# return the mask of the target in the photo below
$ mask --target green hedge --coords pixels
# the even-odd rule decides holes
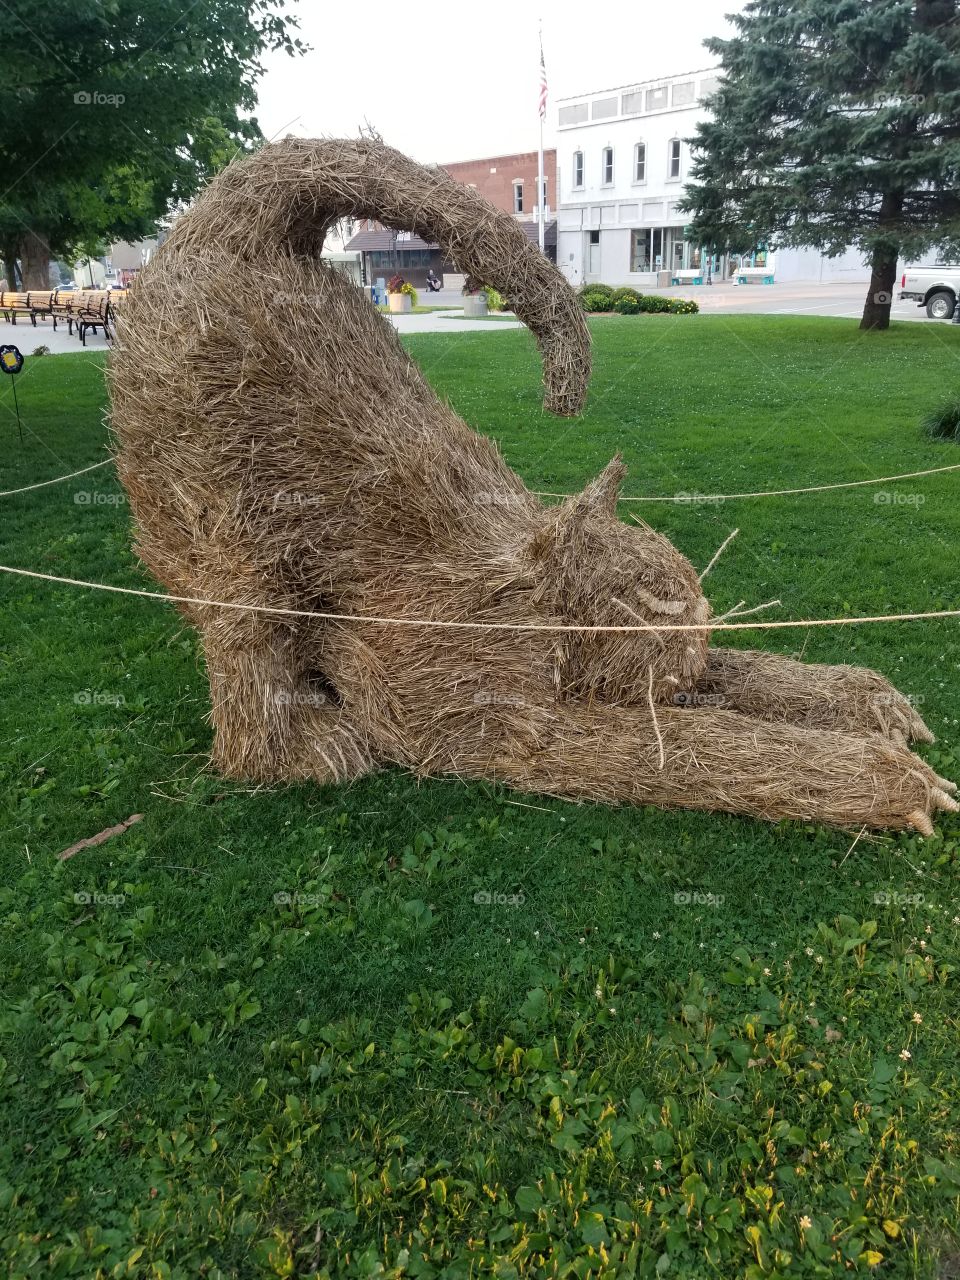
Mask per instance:
[[[604,284],[586,284],[579,289],[578,296],[584,310],[591,313],[605,313],[613,311],[627,316],[640,313],[655,314],[698,314],[699,306],[695,300],[669,298],[658,295],[643,295],[630,286],[622,286],[616,289]]]

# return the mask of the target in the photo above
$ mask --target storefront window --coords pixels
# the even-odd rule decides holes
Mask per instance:
[[[658,227],[631,231],[631,272],[649,272],[659,269],[662,265],[664,237],[663,228]]]

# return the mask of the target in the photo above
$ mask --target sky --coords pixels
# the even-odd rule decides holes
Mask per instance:
[[[536,149],[539,140],[538,93],[538,28],[541,16],[549,98],[544,138],[547,148],[554,142],[557,99],[712,65],[713,60],[701,44],[706,36],[731,34],[724,15],[743,8],[742,0],[583,0],[576,4],[563,0],[411,0],[407,3],[362,0],[354,6],[330,5],[323,0],[299,0],[290,7],[299,18],[301,36],[312,48],[304,57],[269,55],[259,87],[258,119],[265,136],[354,136],[369,123],[391,144],[423,163],[443,163]]]

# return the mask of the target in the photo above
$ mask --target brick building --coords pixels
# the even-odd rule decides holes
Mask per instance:
[[[537,194],[538,153],[533,151],[469,161],[443,164],[442,168],[456,180],[475,188],[489,201],[506,212],[528,219],[537,220]],[[557,205],[557,154],[555,149],[544,150],[545,218],[549,220]]]
[[[536,198],[538,153],[534,151],[440,165],[455,180],[476,189],[494,205],[517,218],[527,235],[534,243],[538,242],[538,214]],[[345,249],[361,253],[364,283],[372,284],[376,279],[398,273],[417,287],[424,286],[428,268],[443,277],[445,284],[456,287],[462,280],[455,264],[444,260],[438,245],[426,243],[413,234],[389,230],[374,222],[363,222]],[[555,207],[557,188],[556,150],[544,150],[545,218],[545,253],[556,262],[556,224]]]

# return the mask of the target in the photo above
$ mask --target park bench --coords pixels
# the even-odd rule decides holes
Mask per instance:
[[[15,324],[18,315],[31,315],[29,293],[23,292],[3,291],[0,295],[0,311],[6,321]]]
[[[673,272],[671,284],[675,285],[703,285],[703,277],[701,269],[680,269]]]
[[[36,326],[36,321],[38,316],[42,319],[52,314],[52,304],[57,290],[30,290],[27,295],[32,325]]]
[[[68,332],[72,335],[74,322],[76,318],[80,299],[82,295],[72,290],[56,290],[52,300],[50,313],[52,317],[54,330],[56,330],[58,319],[67,320],[68,326]]]
[[[112,340],[110,326],[117,308],[121,306],[126,295],[126,290],[88,290],[84,291],[64,290],[33,290],[28,292],[0,291],[0,314],[9,322],[16,324],[17,316],[29,316],[34,327],[38,316],[43,319],[50,315],[55,331],[58,319],[68,321],[68,331],[72,337],[74,324],[84,346],[87,332],[102,329],[108,341]]]
[[[112,338],[109,330],[110,312],[110,294],[106,291],[86,291],[80,294],[74,318],[77,324],[81,343],[85,346],[87,332],[91,330],[95,333],[101,327],[107,340]]]
[[[736,272],[737,284],[748,284],[752,281],[770,285],[774,284],[774,274],[773,269],[766,267],[742,267]]]

